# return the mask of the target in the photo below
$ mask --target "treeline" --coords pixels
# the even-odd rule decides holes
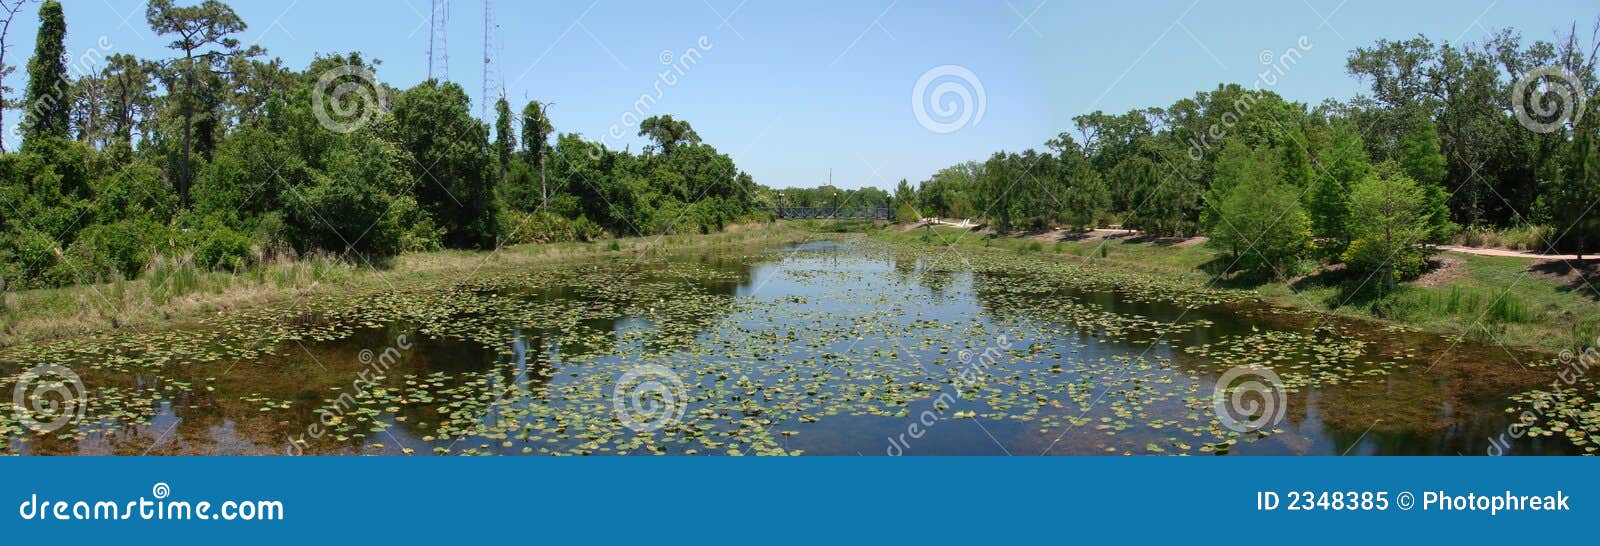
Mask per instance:
[[[1346,102],[1329,100],[1314,106],[1287,101],[1269,90],[1224,84],[1168,105],[1115,114],[1096,112],[1075,118],[1075,129],[1047,142],[1043,151],[999,152],[987,160],[947,167],[914,189],[903,184],[896,198],[926,216],[981,217],[1002,231],[1117,225],[1159,236],[1209,235],[1243,270],[1279,277],[1293,276],[1323,262],[1342,262],[1393,281],[1421,271],[1427,243],[1442,242],[1464,226],[1489,229],[1542,224],[1554,227],[1548,247],[1580,252],[1600,246],[1600,213],[1591,208],[1600,196],[1600,116],[1581,111],[1596,89],[1594,35],[1585,50],[1575,27],[1563,41],[1524,44],[1517,34],[1503,30],[1481,44],[1459,47],[1421,37],[1358,48],[1347,58],[1348,73],[1370,84],[1371,93]],[[1284,77],[1299,57],[1291,50],[1271,68]]]
[[[887,208],[891,206],[891,196],[887,191],[874,187],[866,187],[855,189],[845,189],[827,184],[812,188],[787,188],[763,191],[761,199],[764,206],[835,208]]]
[[[471,100],[458,84],[431,80],[401,91],[376,80],[378,64],[355,53],[316,57],[304,71],[292,70],[257,47],[243,47],[237,38],[248,28],[228,5],[212,0],[187,8],[166,0],[149,1],[146,22],[173,50],[167,59],[142,59],[122,54],[68,59],[64,43],[68,26],[60,2],[48,0],[39,5],[40,28],[22,100],[0,97],[5,106],[23,112],[21,150],[0,155],[0,289],[46,287],[138,276],[157,259],[202,268],[242,268],[260,262],[324,252],[365,262],[402,252],[443,248],[491,248],[508,243],[715,230],[754,213],[759,187],[725,155],[703,142],[687,122],[662,116],[641,120],[639,134],[654,143],[640,153],[612,150],[574,134],[558,135],[537,100],[514,112],[505,98],[498,101],[493,126],[473,117]],[[12,12],[29,0],[0,0]]]

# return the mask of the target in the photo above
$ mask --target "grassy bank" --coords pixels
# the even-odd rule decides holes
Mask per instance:
[[[498,272],[531,264],[612,256],[645,257],[661,252],[711,248],[770,245],[801,239],[808,233],[803,227],[780,223],[735,225],[718,234],[627,238],[585,242],[512,245],[496,251],[442,251],[405,254],[380,263],[315,256],[299,260],[263,264],[238,272],[206,271],[185,262],[159,260],[136,279],[50,289],[0,293],[0,347],[41,340],[123,329],[155,329],[179,326],[209,316],[329,294],[348,294]]]
[[[1580,281],[1540,272],[1527,258],[1442,254],[1442,266],[1417,281],[1403,284],[1393,291],[1381,291],[1377,281],[1334,269],[1286,281],[1251,282],[1219,277],[1213,274],[1228,260],[1215,249],[1202,245],[1124,238],[1050,241],[1040,237],[992,237],[955,228],[935,227],[904,231],[886,230],[874,232],[875,237],[895,242],[980,248],[998,252],[1031,253],[1046,257],[1163,274],[1192,281],[1196,287],[1209,286],[1251,291],[1272,302],[1291,307],[1394,322],[1435,332],[1516,346],[1554,350],[1591,345],[1600,333],[1600,301]]]

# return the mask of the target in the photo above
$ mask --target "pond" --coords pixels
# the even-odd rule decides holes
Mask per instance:
[[[0,421],[8,454],[763,455],[1386,455],[1579,454],[1589,445],[1560,423],[1513,436],[1506,434],[1521,409],[1514,396],[1549,384],[1556,372],[1548,356],[1364,322],[1275,308],[1238,291],[1211,290],[1078,258],[982,249],[898,246],[849,236],[771,249],[670,255],[646,259],[622,255],[471,275],[441,286],[416,286],[225,317],[185,331],[119,335],[103,342],[58,344],[3,354],[6,393],[37,379],[23,370],[56,363],[74,370],[82,385],[50,383],[75,392],[78,417],[44,434],[16,415]]]

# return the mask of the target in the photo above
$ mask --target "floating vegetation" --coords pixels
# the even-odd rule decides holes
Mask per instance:
[[[891,444],[904,453],[1131,454],[1337,453],[1367,437],[1399,449],[1441,452],[1484,440],[1473,435],[1513,419],[1499,414],[1503,400],[1451,400],[1452,423],[1477,423],[1477,429],[1395,425],[1364,434],[1366,414],[1350,415],[1347,408],[1392,391],[1397,382],[1436,392],[1420,333],[1337,322],[1264,306],[1248,292],[1197,287],[1185,281],[1039,253],[897,245],[847,238],[748,254],[589,257],[512,271],[490,269],[434,285],[413,285],[214,317],[188,328],[8,348],[0,356],[0,391],[9,392],[31,366],[60,363],[79,373],[87,387],[85,417],[61,430],[38,434],[12,415],[0,415],[5,453],[209,454],[720,455],[883,454]],[[1229,431],[1212,411],[1214,382],[1228,368],[1244,365],[1268,368],[1281,377],[1291,405],[1286,421],[1252,432]],[[668,369],[677,390],[639,398],[618,395],[620,377],[634,369]],[[1594,431],[1596,408],[1590,403],[1539,430],[1583,440]],[[657,428],[631,427],[641,412],[670,403],[683,411]],[[925,432],[896,443],[914,422]]]

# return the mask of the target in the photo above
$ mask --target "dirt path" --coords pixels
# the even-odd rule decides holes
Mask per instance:
[[[1435,248],[1451,252],[1489,256],[1512,257],[1517,257],[1536,260],[1578,260],[1579,256],[1570,254],[1542,254],[1504,249],[1475,248],[1452,245],[1435,245]]]

